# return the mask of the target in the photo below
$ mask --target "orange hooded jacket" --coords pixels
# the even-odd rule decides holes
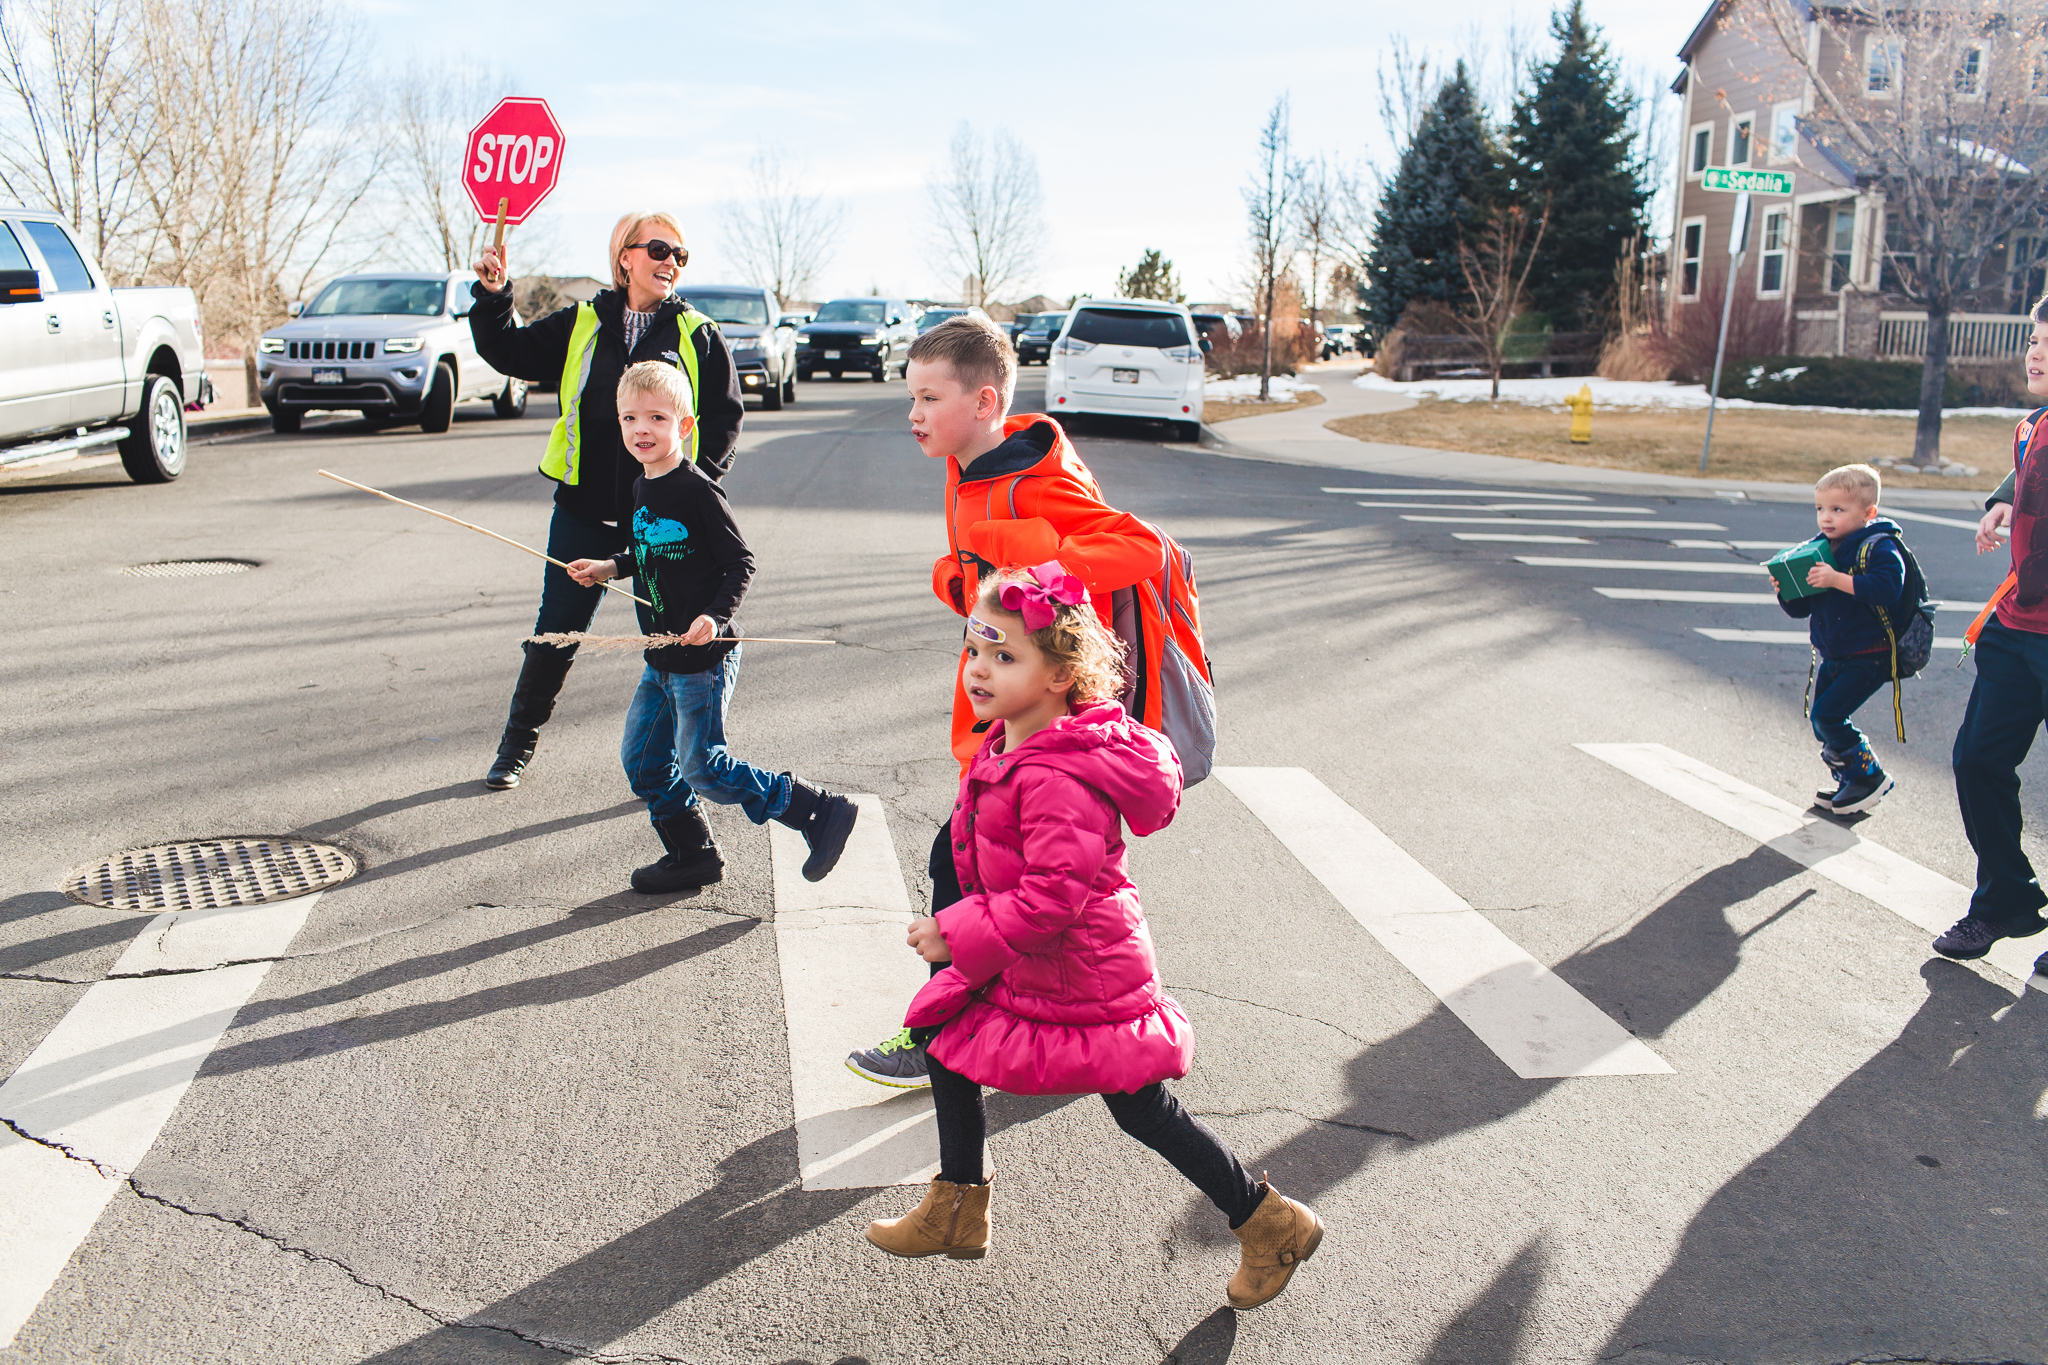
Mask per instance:
[[[1018,413],[1005,420],[1006,443],[972,461],[965,475],[952,457],[947,459],[946,521],[949,553],[936,561],[932,578],[935,595],[964,618],[976,599],[982,574],[1006,567],[1036,565],[1055,558],[1083,582],[1105,627],[1114,634],[1110,594],[1160,572],[1165,565],[1165,544],[1144,521],[1107,505],[1093,476],[1059,425],[1048,416]],[[951,746],[964,771],[984,739],[956,666]]]

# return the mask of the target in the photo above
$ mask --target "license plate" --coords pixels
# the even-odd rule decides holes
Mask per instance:
[[[1136,384],[1139,380],[1139,371],[1135,369],[1113,369],[1112,374],[1113,382]]]
[[[339,385],[345,383],[345,370],[338,368],[315,368],[312,373],[313,382],[317,384],[332,384]]]
[[[823,352],[824,359],[841,359],[841,351],[837,350],[827,350]]]

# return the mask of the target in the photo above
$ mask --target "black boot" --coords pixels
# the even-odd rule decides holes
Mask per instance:
[[[537,746],[538,729],[548,720],[575,654],[575,649],[529,643],[524,645],[525,658],[514,692],[509,716],[494,762],[486,776],[486,785],[495,791],[516,787]]]
[[[850,799],[814,788],[786,773],[792,784],[791,799],[785,812],[773,818],[802,835],[810,852],[802,871],[804,879],[811,882],[821,881],[830,873],[842,854],[858,817],[858,807]]]
[[[658,862],[635,870],[631,877],[632,890],[647,894],[669,894],[719,882],[722,878],[723,862],[701,803],[653,825],[667,852]]]
[[[1847,782],[1847,772],[1852,755],[1836,753],[1824,746],[1821,751],[1821,758],[1830,771],[1834,784],[1826,789],[1816,791],[1814,806],[1824,810],[1833,810],[1835,797]]]

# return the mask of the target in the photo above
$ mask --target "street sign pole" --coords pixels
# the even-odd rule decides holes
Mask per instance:
[[[1730,317],[1737,279],[1745,251],[1750,212],[1750,193],[1746,190],[1737,193],[1729,247],[1730,267],[1724,286],[1724,301],[1712,378],[1706,432],[1699,464],[1699,473],[1704,474],[1707,470]]]

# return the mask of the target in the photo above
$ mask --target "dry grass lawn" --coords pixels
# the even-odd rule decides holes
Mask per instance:
[[[1299,401],[1262,403],[1209,401],[1204,404],[1203,421],[1212,425],[1219,422],[1240,418],[1266,415],[1319,405],[1326,401],[1324,395],[1309,389],[1300,393]]]
[[[1594,410],[1590,445],[1569,443],[1570,412],[1514,403],[1453,402],[1424,399],[1413,409],[1389,414],[1352,416],[1329,422],[1330,429],[1367,441],[1517,457],[1559,463],[1691,476],[1696,473],[1706,419],[1705,410]],[[1914,435],[1913,418],[1749,409],[1721,409],[1716,416],[1709,475],[1724,478],[1806,483],[1835,466],[1887,456],[1909,459]],[[1943,424],[1942,452],[1949,460],[1980,468],[1975,478],[1916,475],[1883,470],[1887,485],[1990,490],[2011,468],[2011,445],[2016,417],[1948,417]]]

